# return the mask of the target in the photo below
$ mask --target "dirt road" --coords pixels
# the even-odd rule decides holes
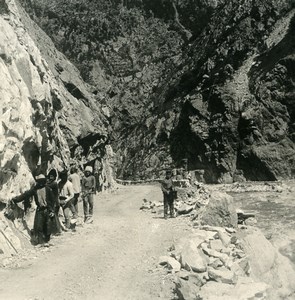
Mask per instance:
[[[140,211],[139,208],[142,202],[143,198],[161,201],[162,197],[159,187],[152,186],[130,187],[122,187],[114,193],[97,196],[95,203],[94,223],[77,229],[76,233],[64,233],[61,237],[57,237],[52,240],[55,245],[49,248],[35,249],[17,269],[0,269],[0,299],[100,299],[104,300],[151,299],[173,299],[172,283],[164,270],[158,266],[158,260],[173,243],[177,239],[182,236],[187,229],[186,220],[172,219],[164,220],[162,216]]]

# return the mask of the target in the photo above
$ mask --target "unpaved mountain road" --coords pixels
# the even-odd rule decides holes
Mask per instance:
[[[172,244],[188,230],[187,221],[183,219],[172,219],[164,220],[161,216],[143,212],[139,210],[144,197],[151,200],[161,201],[162,195],[158,186],[130,186],[128,187],[120,187],[116,192],[97,196],[95,200],[94,223],[86,225],[82,228],[78,227],[76,233],[65,233],[61,236],[53,239],[54,246],[49,248],[34,250],[37,254],[15,269],[0,269],[0,299],[85,299],[120,300],[169,299],[173,298],[172,290],[173,284],[162,268],[158,266],[158,260]]]

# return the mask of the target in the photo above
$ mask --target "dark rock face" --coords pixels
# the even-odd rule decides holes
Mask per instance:
[[[204,170],[204,181],[229,183],[235,180],[274,180],[293,177],[295,168],[294,121],[294,27],[292,1],[207,1],[173,0],[149,1],[102,1],[98,3],[91,1],[58,1],[54,2],[38,1],[32,2],[21,0],[30,14],[51,37],[55,43],[79,68],[84,79],[93,85],[93,93],[110,111],[109,120],[113,129],[112,143],[117,152],[118,177],[135,179],[158,177],[166,167],[180,166],[183,159],[187,159],[189,170]]]

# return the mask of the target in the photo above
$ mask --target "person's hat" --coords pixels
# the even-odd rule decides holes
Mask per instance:
[[[35,177],[36,179],[37,180],[46,179],[44,175],[43,174],[39,174],[39,175]]]
[[[86,166],[85,171],[86,173],[87,171],[91,173],[93,172],[93,170],[91,166]]]

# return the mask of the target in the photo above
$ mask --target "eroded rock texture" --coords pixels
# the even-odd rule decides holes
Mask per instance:
[[[79,163],[82,167],[85,162],[95,158],[92,153],[97,153],[103,160],[106,152],[105,147],[108,137],[108,123],[100,107],[79,75],[78,70],[57,51],[49,38],[30,19],[18,4],[14,0],[1,1],[0,20],[0,114],[0,201],[4,202],[10,198],[29,188],[33,180],[33,175],[37,172],[45,172],[52,167],[59,169],[68,168],[71,163]]]
[[[93,86],[92,90],[102,103],[114,130],[112,142],[117,153],[119,177],[133,179],[158,177],[163,168],[180,165],[183,159],[187,159],[189,170],[203,169],[206,182],[231,182],[241,180],[271,180],[294,177],[294,143],[294,29],[293,12],[294,2],[289,0],[275,1],[191,1],[187,0],[137,1],[54,1],[35,1],[21,0],[34,20],[50,35],[57,47],[71,59],[81,71],[84,79]]]

